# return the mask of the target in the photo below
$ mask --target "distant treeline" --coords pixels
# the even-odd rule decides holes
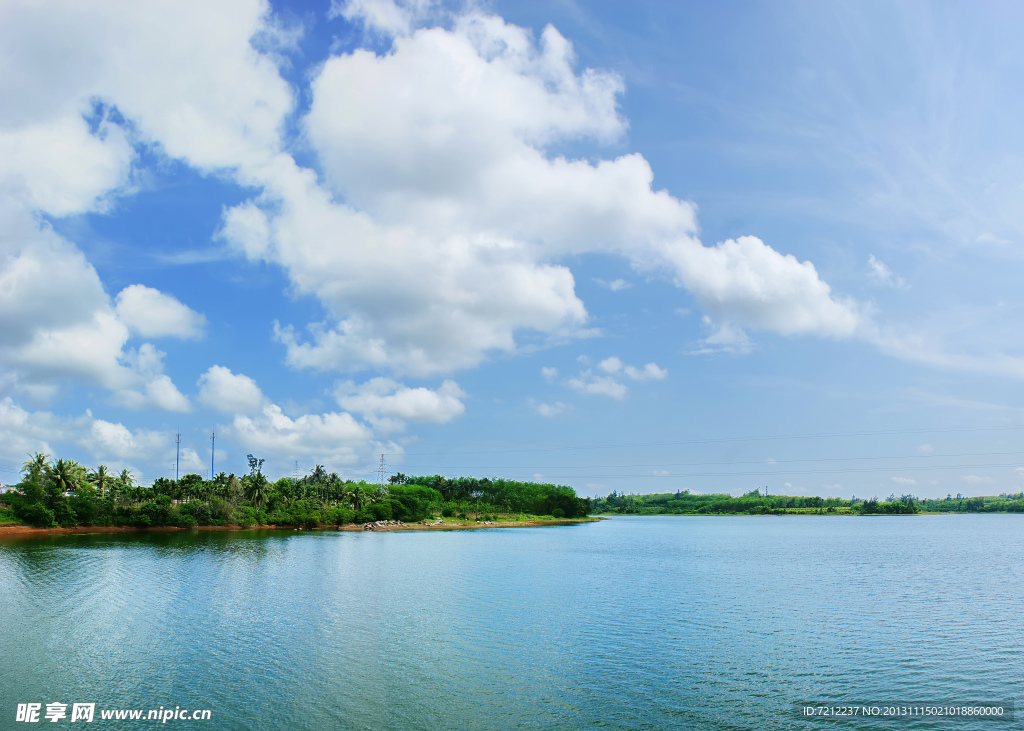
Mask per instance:
[[[589,514],[590,500],[578,498],[572,488],[550,484],[491,479],[393,475],[386,486],[345,479],[319,465],[302,478],[283,478],[271,483],[262,473],[263,460],[249,455],[249,473],[241,476],[222,472],[210,481],[192,473],[175,480],[160,478],[150,487],[140,486],[128,470],[115,474],[102,465],[92,471],[72,460],[53,460],[38,452],[23,467],[23,477],[13,491],[0,494],[0,518],[10,517],[36,527],[107,526],[143,527],[168,526],[282,525],[308,528],[383,520],[419,521],[436,514],[467,519],[513,514],[574,518]]]
[[[1024,494],[974,497],[948,495],[942,499],[920,499],[912,495],[891,495],[886,498],[852,499],[773,495],[755,489],[738,498],[727,494],[697,494],[684,490],[673,493],[632,495],[613,492],[606,497],[593,499],[591,511],[596,514],[673,515],[713,515],[736,514],[764,515],[805,514],[912,514],[924,512],[1024,512]]]

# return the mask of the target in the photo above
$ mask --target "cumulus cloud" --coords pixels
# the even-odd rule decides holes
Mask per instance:
[[[344,408],[362,415],[377,428],[385,431],[402,430],[407,421],[440,424],[447,423],[464,412],[465,407],[462,401],[467,395],[454,381],[445,380],[438,389],[433,390],[423,387],[411,388],[391,379],[379,377],[358,385],[350,381],[339,384],[336,393],[339,404]]]
[[[567,384],[570,388],[582,394],[601,395],[607,396],[616,400],[621,400],[626,396],[628,389],[625,385],[609,376],[602,376],[594,374],[591,369],[581,371],[578,376],[568,379]]]
[[[626,376],[636,381],[659,380],[665,379],[668,375],[668,371],[659,367],[656,363],[651,362],[646,364],[641,368],[628,365],[624,367],[623,371]]]
[[[145,8],[118,0],[104,0],[87,4],[55,0],[6,6],[0,29],[0,67],[18,71],[0,75],[0,268],[0,362],[13,370],[17,389],[33,395],[55,394],[55,383],[69,378],[110,389],[119,403],[184,411],[189,403],[162,372],[133,370],[126,344],[131,335],[197,338],[204,319],[170,296],[139,284],[128,287],[112,304],[95,271],[76,246],[53,233],[38,215],[63,216],[108,210],[112,200],[133,190],[137,145],[144,144],[202,170],[237,167],[270,159],[280,147],[280,124],[293,105],[292,95],[270,56],[256,52],[249,40],[278,27],[261,0],[230,0],[213,14],[206,4],[190,1],[152,4]]]
[[[219,236],[248,258],[276,263],[286,270],[296,291],[319,298],[331,317],[321,322],[277,325],[275,332],[293,366],[346,371],[374,368],[423,376],[476,365],[492,351],[515,352],[518,331],[533,331],[559,338],[584,332],[588,314],[575,292],[574,275],[559,261],[574,254],[597,251],[625,256],[638,270],[663,273],[690,290],[715,318],[780,333],[848,337],[858,328],[856,304],[834,296],[811,263],[778,252],[751,236],[707,247],[698,240],[694,205],[653,188],[653,170],[638,153],[593,162],[550,155],[554,143],[585,138],[600,143],[618,140],[627,126],[616,106],[624,85],[616,74],[592,69],[577,70],[572,45],[549,25],[536,39],[526,30],[472,8],[451,18],[448,27],[416,27],[425,14],[406,4],[365,1],[334,8],[392,41],[388,52],[379,54],[362,49],[328,58],[312,82],[311,106],[302,123],[323,170],[322,180],[283,154],[264,164],[244,166],[242,181],[263,189],[259,196],[226,211]]]
[[[201,336],[206,321],[204,316],[192,310],[172,296],[141,284],[136,284],[125,288],[117,295],[115,309],[118,319],[134,333],[144,337],[154,337],[169,336],[188,339],[194,339]]]
[[[256,382],[251,378],[242,374],[235,374],[226,367],[214,365],[201,375],[197,382],[199,389],[198,399],[203,404],[227,414],[249,414],[260,410],[265,401],[265,397]]]
[[[558,369],[554,367],[541,367],[541,373],[543,378],[550,383],[556,379],[558,375]]]
[[[667,377],[668,371],[661,368],[655,363],[649,363],[640,368],[624,364],[622,360],[614,355],[598,363],[598,368],[606,373],[614,375],[621,373],[630,379],[638,381],[661,380]]]
[[[130,168],[136,155],[125,130],[104,120],[93,133],[88,124],[75,109],[64,115],[40,119],[36,123],[10,127],[0,126],[0,190],[31,210],[40,210],[56,216],[70,215],[90,210],[105,208],[111,192],[126,188],[130,181]]]
[[[368,453],[373,435],[372,430],[345,412],[332,412],[321,414],[307,414],[294,418],[285,415],[279,406],[271,404],[264,407],[261,413],[255,416],[236,415],[230,427],[225,432],[244,449],[284,464],[290,464],[292,459],[309,458],[334,466],[349,466],[357,464]],[[400,450],[392,444],[388,450],[391,454]]]
[[[339,384],[335,392],[339,404],[348,410],[362,415],[377,428],[383,431],[394,431],[403,429],[407,422],[417,422],[433,424],[446,424],[466,412],[466,407],[462,400],[467,395],[455,381],[445,381],[435,390],[422,387],[412,388],[387,378],[375,378],[357,386],[350,381]]]
[[[746,236],[708,247],[693,239],[679,241],[677,245],[665,247],[664,253],[677,267],[678,281],[695,293],[707,311],[717,319],[788,335],[809,334],[837,338],[848,337],[854,334],[859,324],[858,307],[850,300],[835,299],[828,284],[820,279],[813,264],[808,261],[800,262],[792,255],[782,255],[756,237]]]
[[[156,455],[166,455],[172,442],[171,434],[143,429],[131,430],[123,424],[94,418],[90,412],[76,417],[61,416],[48,411],[29,411],[7,397],[0,400],[0,456],[19,463],[26,455],[37,451],[53,455],[60,449],[73,446],[84,450],[99,462],[123,465],[136,461],[149,461]]]
[[[659,367],[656,363],[649,363],[640,368],[625,364],[618,356],[611,356],[597,363],[598,370],[607,375],[596,374],[590,369],[584,369],[575,377],[568,379],[566,383],[570,388],[580,393],[604,395],[619,400],[623,399],[629,390],[618,378],[625,377],[635,381],[661,380],[667,377],[668,371]],[[590,361],[581,356],[580,361],[585,364]]]

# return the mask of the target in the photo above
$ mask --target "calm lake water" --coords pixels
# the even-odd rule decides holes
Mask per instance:
[[[625,517],[579,526],[415,533],[267,532],[66,536],[0,541],[0,728],[14,728],[17,703],[62,703],[85,702],[96,702],[95,726],[152,727],[155,721],[100,721],[100,709],[210,708],[210,722],[168,720],[167,727],[428,729],[583,728],[663,729],[1021,728],[1018,721],[810,720],[794,715],[795,701],[922,702],[1015,701],[1024,711],[1024,515],[961,515],[870,518],[820,517]]]

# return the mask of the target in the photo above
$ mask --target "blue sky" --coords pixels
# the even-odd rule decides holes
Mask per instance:
[[[274,477],[321,463],[347,477],[372,477],[382,452],[395,472],[510,476],[570,483],[582,493],[747,490],[846,496],[985,494],[1024,490],[1020,273],[1024,160],[1019,128],[1024,57],[1014,36],[1022,11],[1016,4],[898,3],[397,3],[372,0],[292,4],[232,0],[221,3],[3,3],[0,14],[0,480],[10,481],[33,450],[131,470],[145,481],[174,473],[175,432],[182,433],[181,473],[210,470],[210,432],[217,431],[216,470],[242,472],[247,452],[258,454]]]

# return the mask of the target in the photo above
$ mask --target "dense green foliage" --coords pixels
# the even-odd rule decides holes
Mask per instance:
[[[393,485],[422,485],[437,491],[443,497],[443,506],[457,512],[479,512],[483,510],[504,513],[518,513],[570,518],[586,516],[591,512],[591,501],[587,498],[579,498],[571,487],[546,483],[521,482],[499,478],[479,478],[469,477],[447,478],[441,475],[425,476],[409,476],[399,473],[390,478]]]
[[[678,515],[765,514],[912,514],[920,511],[921,502],[912,495],[892,496],[883,501],[873,498],[868,500],[775,495],[763,494],[757,489],[735,498],[728,494],[695,494],[685,490],[674,493],[641,495],[621,495],[616,492],[593,501],[593,512],[600,514]]]
[[[387,520],[415,522],[438,514],[483,519],[502,513],[518,513],[570,518],[587,515],[590,500],[578,498],[571,487],[493,479],[393,476],[387,486],[344,480],[319,465],[301,479],[284,478],[272,483],[262,474],[262,460],[249,455],[249,473],[240,477],[222,472],[211,481],[193,473],[176,480],[158,478],[151,487],[141,487],[127,470],[115,476],[103,465],[91,472],[72,460],[49,461],[47,455],[37,454],[23,466],[23,478],[14,491],[0,494],[0,516],[8,514],[23,522],[38,527],[70,526],[181,527],[238,525],[243,526],[274,525],[310,528]]]
[[[851,499],[772,495],[755,490],[740,497],[733,497],[727,494],[691,494],[687,489],[676,493],[635,495],[613,493],[593,501],[593,512],[599,514],[676,515],[763,514],[840,514],[879,515],[961,512],[1024,512],[1024,493],[974,497],[948,495],[942,499],[920,499],[912,495],[890,496],[885,499]]]

